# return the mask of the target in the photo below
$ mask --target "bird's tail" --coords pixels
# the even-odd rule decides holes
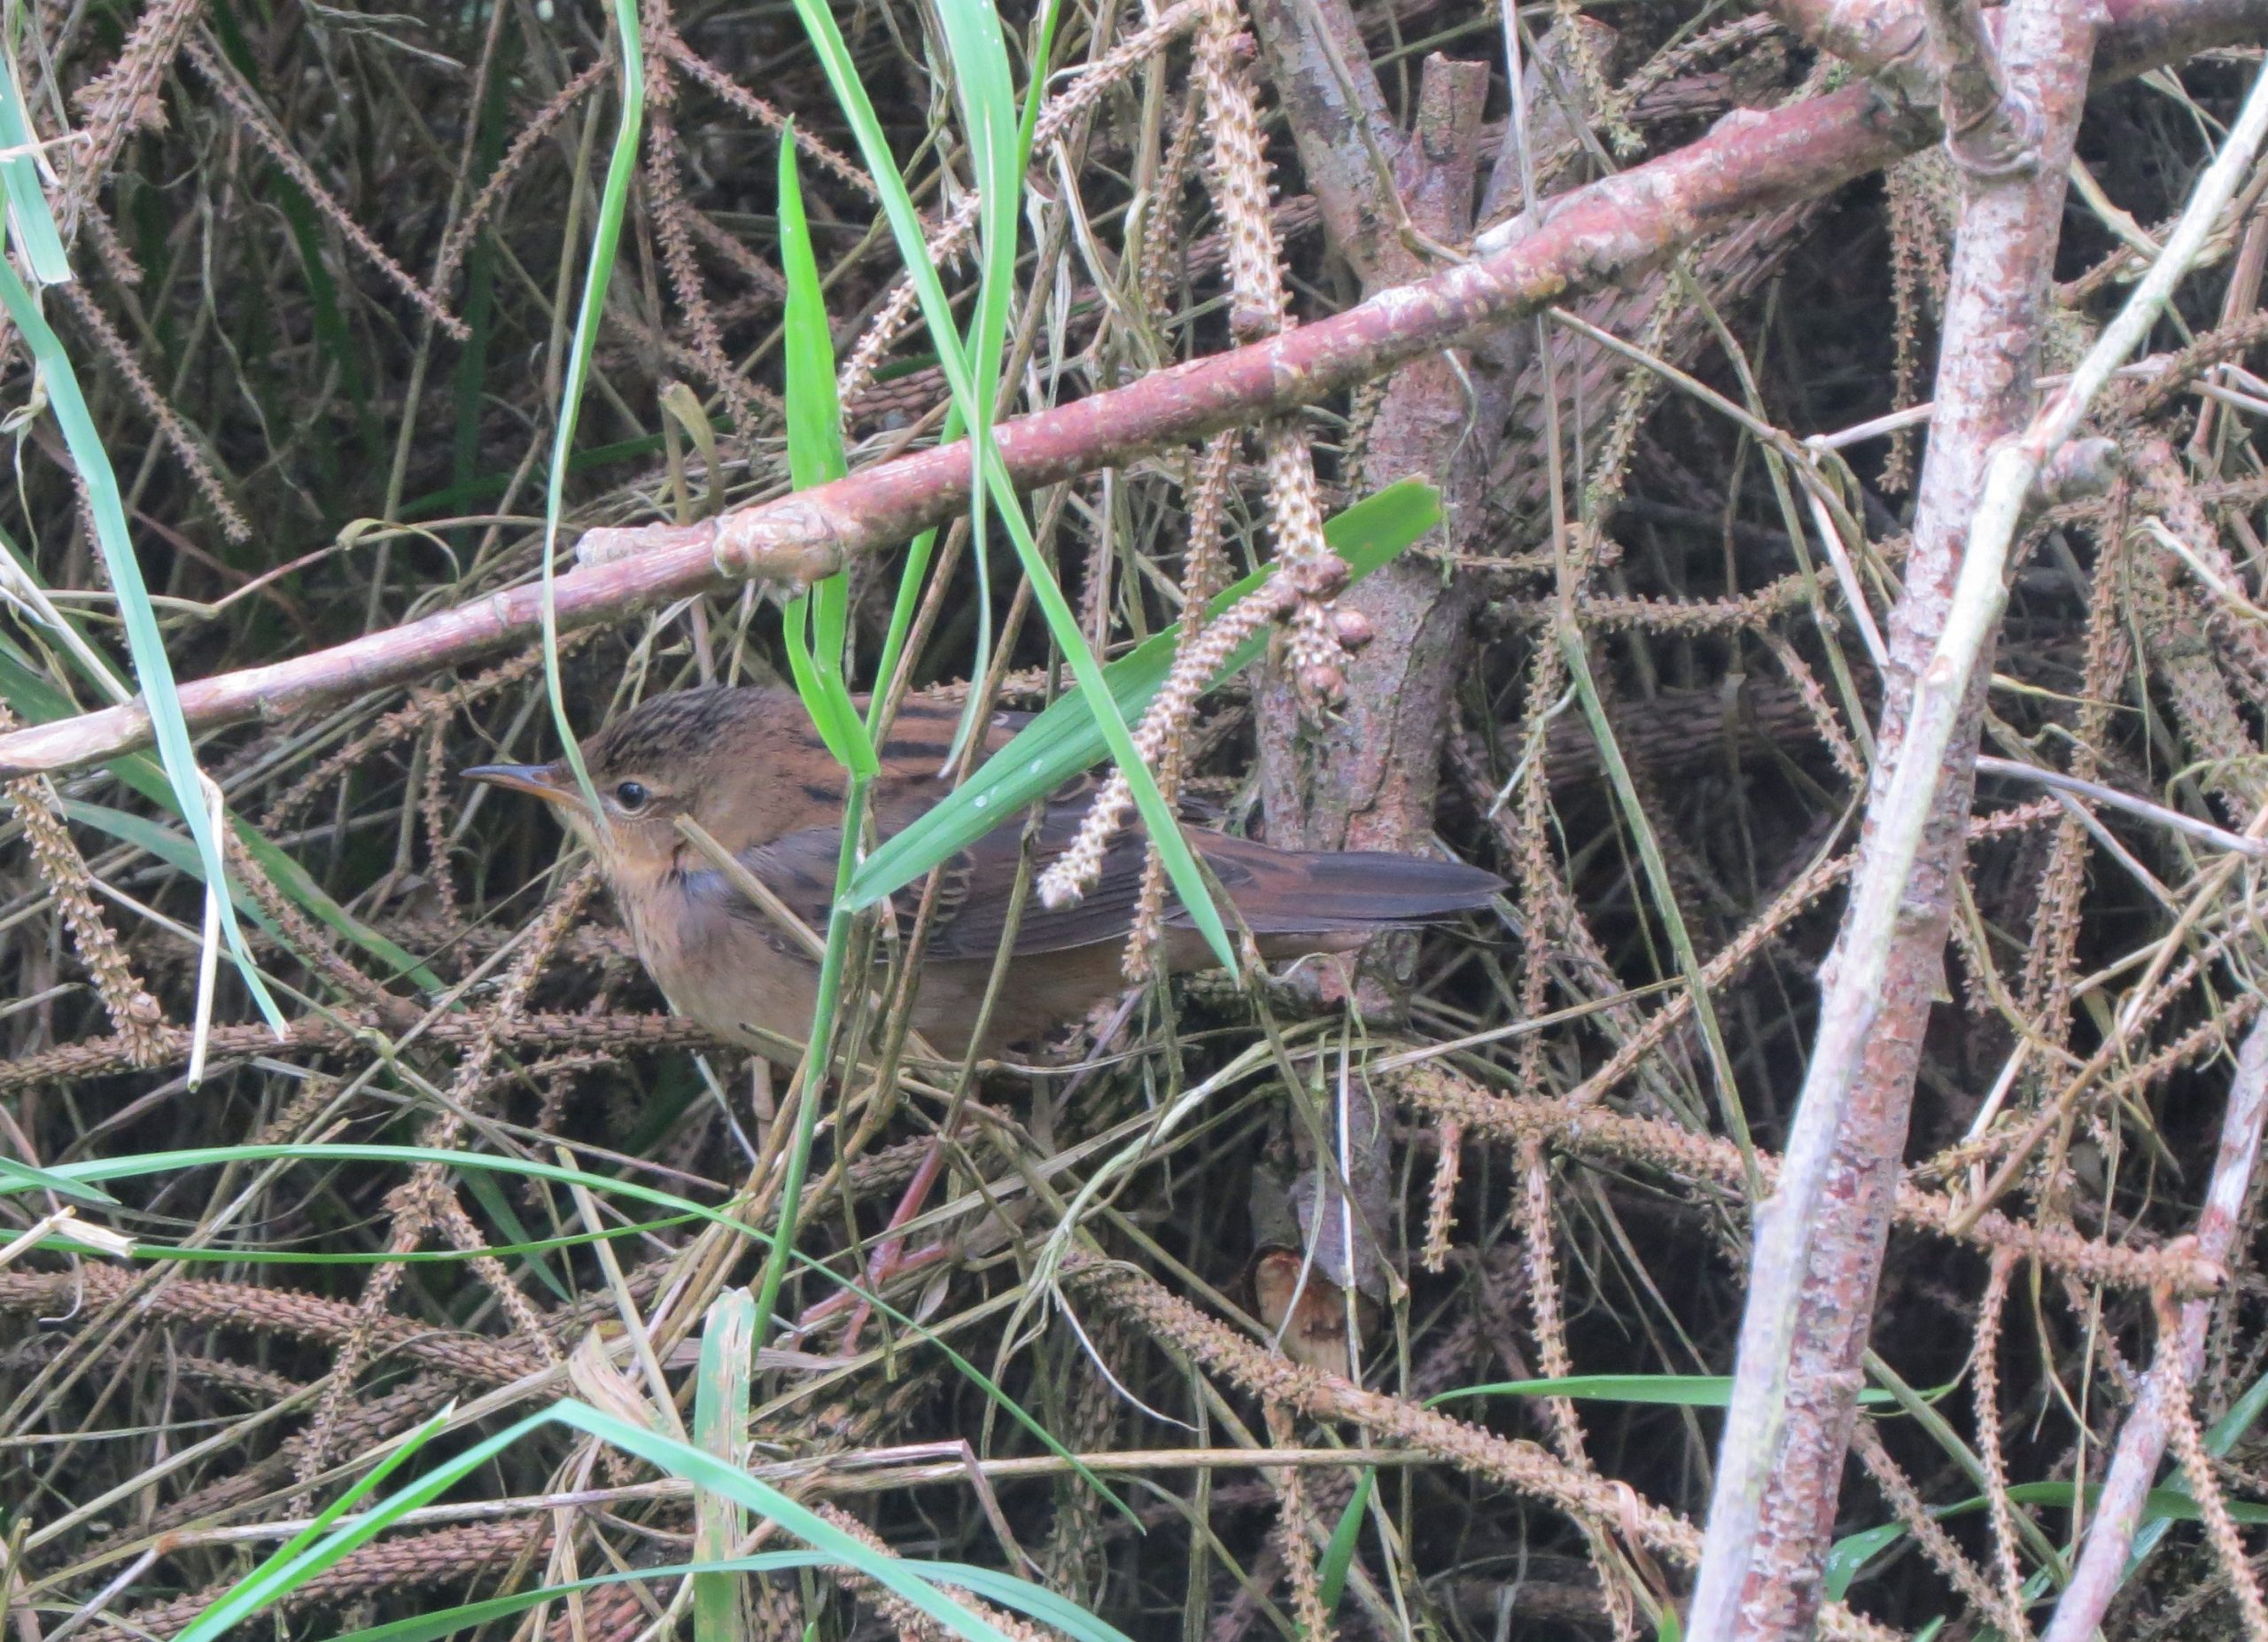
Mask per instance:
[[[1216,868],[1242,922],[1257,935],[1355,931],[1427,923],[1484,907],[1509,886],[1498,875],[1458,861],[1399,853],[1283,851],[1219,835],[1208,835],[1203,852]]]

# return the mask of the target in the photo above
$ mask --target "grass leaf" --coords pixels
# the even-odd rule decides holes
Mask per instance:
[[[612,144],[560,397],[552,453],[546,482],[543,546],[540,561],[541,623],[547,696],[565,759],[586,801],[594,811],[598,805],[565,706],[559,660],[555,592],[558,541],[575,429],[602,320],[637,162],[643,121],[645,79],[641,27],[634,0],[613,0],[614,38],[622,58],[621,85],[622,108]]]
[[[0,256],[0,304],[20,332],[46,384],[49,402],[85,490],[97,542],[108,573],[163,771],[198,851],[209,891],[220,899],[221,929],[237,969],[264,1017],[280,1034],[285,1018],[260,976],[228,897],[215,887],[223,882],[221,844],[212,819],[163,639],[128,528],[121,492],[67,352],[12,264]]]
[[[1363,1524],[1375,1488],[1377,1475],[1375,1467],[1365,1468],[1335,1528],[1317,1570],[1319,1600],[1326,1615],[1337,1610],[1359,1544]]]
[[[782,271],[788,287],[784,328],[788,449],[792,485],[799,490],[840,479],[849,471],[835,381],[835,362],[820,279],[804,206],[792,131],[779,149],[778,192]],[[850,606],[847,572],[838,571],[787,604],[783,633],[794,682],[814,726],[838,762],[855,774],[872,776],[879,767],[866,726],[858,716],[842,669]]]
[[[753,1296],[744,1288],[728,1290],[711,1303],[704,1318],[695,1385],[694,1437],[703,1451],[726,1464],[743,1464],[750,1411],[751,1369],[755,1353],[756,1308]],[[711,1572],[694,1575],[694,1627],[695,1642],[738,1642],[747,1632],[743,1581],[727,1573]],[[748,1530],[745,1509],[733,1500],[711,1490],[695,1494],[695,1553],[703,1562],[720,1565]]]
[[[0,193],[4,193],[11,240],[22,254],[35,280],[43,284],[65,283],[73,277],[68,258],[43,191],[36,138],[27,116],[13,51],[0,61],[0,148],[7,156],[0,160]]]
[[[981,573],[984,562],[986,496],[999,512],[1052,637],[1066,659],[1110,756],[1123,769],[1135,803],[1157,844],[1166,874],[1192,922],[1223,967],[1235,968],[1235,957],[1204,876],[1146,767],[1069,603],[1041,553],[990,432],[992,394],[979,386],[983,370],[974,370],[941,281],[928,256],[924,230],[842,35],[823,0],[795,0],[815,51],[859,143],[918,297],[962,423],[969,429],[972,456],[972,552]],[[949,40],[971,60],[955,62],[956,88],[974,128],[966,132],[983,176],[998,176],[983,206],[998,231],[982,246],[987,287],[979,291],[978,343],[990,337],[983,318],[990,302],[1006,300],[990,284],[1013,276],[1014,198],[1021,177],[1021,147],[1003,136],[999,101],[1007,70],[996,19],[984,22],[979,0],[959,0],[966,11],[946,7]],[[980,573],[979,623],[987,619],[989,599]],[[1004,144],[1016,165],[1002,166]]]
[[[658,1188],[532,1159],[410,1146],[361,1143],[313,1142],[195,1148],[77,1161],[43,1171],[40,1181],[12,1180],[0,1172],[0,1198],[45,1187],[51,1175],[56,1188],[144,1178],[192,1169],[284,1159],[321,1163],[439,1163],[455,1171],[479,1171],[585,1187],[598,1195],[621,1197],[659,1207],[778,1249],[782,1241],[726,1210],[703,1205]],[[817,1260],[793,1255],[806,1270],[869,1303],[876,1311],[941,1351],[954,1369],[1130,1521],[1134,1514],[1096,1475],[993,1380],[931,1330]],[[152,1249],[151,1257],[174,1257],[174,1251]]]
[[[1078,697],[1067,696],[1051,704],[953,793],[877,848],[852,878],[850,892],[855,906],[870,906],[909,883],[1011,819],[1026,805],[1096,764],[1110,751],[1098,722]],[[1401,480],[1335,516],[1325,526],[1326,541],[1348,563],[1354,579],[1368,574],[1425,533],[1441,518],[1438,491],[1415,479]],[[1123,718],[1137,720],[1165,681],[1176,650],[1177,634],[1161,632],[1102,671],[1106,686]],[[1213,683],[1232,676],[1259,657],[1265,646],[1265,635],[1255,635],[1232,654]],[[1254,572],[1215,596],[1208,611],[1223,611],[1259,586],[1266,572]]]

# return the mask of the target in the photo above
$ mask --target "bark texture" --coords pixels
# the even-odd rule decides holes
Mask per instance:
[[[1713,1630],[1697,1613],[1696,1635],[1780,1638],[1809,1636],[1819,1607],[1825,1544],[1832,1530],[1922,1047],[1932,1005],[1945,992],[1944,953],[1971,802],[1985,669],[1979,670],[1906,893],[1882,1009],[1832,1161],[1788,1370],[1789,1404],[1780,1441],[1768,1466],[1758,1535],[1741,1581],[1736,1623],[1729,1631]],[[1891,669],[1870,803],[1884,796],[1915,678],[1943,632],[1964,538],[1993,444],[2020,430],[2033,409],[2038,354],[2074,134],[2086,89],[2099,11],[2055,0],[2022,0],[2010,12],[2000,46],[2009,83],[2031,102],[2040,121],[2037,166],[1996,176],[1971,175],[1946,308],[1934,420],[1903,593],[1890,622]]]

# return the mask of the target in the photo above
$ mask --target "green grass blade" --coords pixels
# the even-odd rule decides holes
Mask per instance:
[[[491,1246],[486,1252],[499,1259],[520,1257],[563,1305],[573,1303],[573,1294],[539,1252],[539,1241],[531,1234],[496,1177],[479,1171],[464,1175],[465,1189],[505,1235],[507,1241]],[[591,1241],[604,1241],[586,1233],[583,1236]]]
[[[798,490],[833,481],[849,471],[835,378],[835,362],[819,269],[805,214],[791,130],[781,143],[777,170],[781,255],[787,292],[783,339],[786,375],[787,433],[791,483]],[[807,712],[837,762],[857,774],[872,776],[879,764],[843,673],[849,603],[847,574],[839,571],[788,605],[784,630],[791,673]]]
[[[1732,1381],[1728,1375],[1592,1375],[1499,1382],[1453,1389],[1431,1397],[1425,1405],[1433,1407],[1461,1399],[1502,1396],[1556,1397],[1635,1405],[1720,1409],[1728,1405]],[[1890,1406],[1896,1402],[1890,1391],[1869,1388],[1859,1393],[1861,1406]]]
[[[1868,1563],[1903,1538],[1907,1531],[1903,1522],[1893,1521],[1837,1538],[1830,1546],[1824,1569],[1824,1589],[1829,1600],[1842,1601]]]
[[[175,1642],[212,1642],[235,1625],[302,1584],[375,1537],[404,1513],[431,1500],[510,1445],[545,1417],[539,1413],[440,1467],[432,1475],[402,1489],[364,1516],[342,1523],[342,1516],[422,1447],[446,1423],[450,1412],[446,1409],[431,1419],[398,1448],[225,1594],[175,1638]]]
[[[1075,612],[1041,556],[1015,496],[1003,462],[996,450],[989,453],[985,472],[1042,612],[1078,684],[1078,698],[1085,704],[1110,756],[1123,774],[1168,879],[1187,917],[1223,969],[1236,969],[1237,960],[1204,875],[1179,827],[1175,812],[1163,797],[1135,745],[1125,717],[1115,703],[1101,663],[1088,645]]]
[[[812,1551],[781,1551],[696,1563],[644,1568],[586,1577],[577,1581],[540,1584],[531,1589],[435,1611],[337,1635],[330,1642],[431,1642],[576,1594],[634,1580],[649,1582],[689,1576],[698,1580],[706,1573],[770,1573],[833,1565],[834,1560]]]
[[[264,1248],[190,1247],[147,1242],[132,1244],[133,1257],[149,1260],[252,1265],[346,1267],[386,1265],[459,1265],[479,1258],[535,1257],[604,1242],[633,1241],[695,1223],[695,1216],[667,1215],[646,1220],[631,1220],[594,1232],[586,1230],[543,1238],[532,1237],[469,1250],[447,1247],[423,1249],[398,1254],[385,1249],[326,1251]],[[466,1181],[466,1189],[478,1196],[495,1187],[476,1171]],[[59,1231],[40,1246],[61,1249],[71,1243],[68,1231]],[[104,1252],[80,1249],[72,1244],[76,1252]],[[490,1200],[480,1196],[485,1208]]]
[[[0,1154],[0,1190],[43,1190],[71,1201],[102,1206],[117,1206],[118,1199],[97,1187]]]
[[[286,852],[245,824],[234,821],[238,837],[283,891],[326,924],[419,984],[438,992],[442,983],[410,953],[346,913]],[[66,816],[140,849],[206,883],[204,859],[191,842],[163,824],[146,817],[82,800],[63,799],[60,805]],[[235,910],[272,938],[284,941],[283,933],[250,899],[232,874],[223,879]]]
[[[1842,1537],[1831,1545],[1826,1565],[1828,1596],[1838,1600],[1868,1562],[1907,1535],[1905,1524],[1894,1521]],[[2194,1497],[2179,1484],[2151,1489],[2144,1495],[2137,1545],[2147,1533],[2154,1543],[2175,1522],[2201,1521],[2202,1514]],[[2036,1482],[2010,1485],[2006,1490],[2011,1504],[2071,1510],[2081,1502],[2083,1491],[2069,1482]],[[1929,1510],[1931,1516],[1943,1521],[1985,1510],[1989,1502],[1981,1494]],[[2268,1505],[2233,1500],[2224,1502],[2233,1522],[2256,1526],[2268,1521]],[[2099,1482],[2084,1489],[2084,1501],[2091,1513],[2101,1494]],[[2127,1574],[2134,1572],[2135,1561],[2130,1558]]]
[[[295,859],[241,818],[231,818],[237,837],[279,891],[322,923],[429,992],[444,991],[444,982],[413,954],[353,915],[322,888]]]
[[[694,1437],[703,1451],[730,1466],[743,1466],[750,1409],[751,1373],[755,1351],[756,1311],[753,1297],[744,1289],[733,1289],[712,1302],[704,1319],[695,1385]],[[744,1582],[734,1574],[711,1572],[693,1576],[695,1642],[739,1642],[748,1632]],[[696,1494],[694,1549],[697,1561],[721,1565],[748,1530],[745,1509],[727,1497],[706,1490]]]
[[[637,164],[644,106],[644,78],[641,29],[635,0],[612,0],[616,42],[622,57],[622,108],[613,141],[563,386],[546,486],[540,612],[547,696],[564,757],[586,802],[594,812],[600,807],[566,711],[559,662],[555,582],[563,494],[580,404],[586,384]]]
[[[756,1337],[759,1344],[767,1337],[789,1258],[793,1254],[803,1186],[815,1139],[821,1095],[831,1062],[835,1024],[857,915],[844,891],[860,851],[869,778],[854,769],[849,775],[838,850],[836,876],[808,1044],[798,1078],[803,1087],[796,1109],[796,1128],[782,1179],[777,1230],[761,1276],[756,1301]]]
[[[695,1447],[571,1400],[549,1411],[556,1421],[602,1440],[695,1485],[733,1499],[895,1593],[966,1642],[1009,1642],[1000,1631],[960,1603],[950,1599],[899,1558],[878,1553],[778,1490]]]
[[[2207,1452],[2224,1458],[2257,1419],[2264,1407],[2268,1405],[2268,1374],[2263,1374],[2203,1436]],[[2170,1528],[2170,1517],[2145,1522],[2137,1531],[2122,1578],[2132,1578]],[[2186,1475],[2177,1472],[2168,1487],[2186,1496],[2190,1488]]]
[[[840,1566],[840,1560],[815,1550],[761,1553],[740,1557],[633,1569],[537,1588],[341,1634],[332,1642],[432,1642],[472,1626],[510,1616],[567,1595],[634,1580],[656,1581],[714,1573],[778,1573],[807,1568]],[[903,1558],[902,1566],[937,1584],[957,1587],[1018,1611],[1081,1642],[1127,1642],[1115,1628],[1040,1586],[973,1565]]]
[[[993,428],[1010,306],[1013,300],[1022,157],[1012,79],[998,13],[989,0],[938,0],[937,13],[946,36],[949,74],[979,196],[979,284],[967,339],[968,393],[959,407],[980,472],[994,451]],[[991,659],[991,608],[986,525],[987,486],[973,484],[970,501],[972,556],[979,579],[976,648],[969,677],[982,678]],[[948,758],[957,760],[985,706],[980,692],[971,691]],[[1003,502],[1003,513],[1021,511],[1019,500]]]
[[[12,264],[0,256],[0,304],[21,333],[44,378],[50,403],[86,492],[97,538],[112,585],[162,767],[181,813],[196,844],[209,887],[223,882],[221,846],[212,821],[161,634],[131,541],[117,479],[66,350]],[[263,1016],[280,1033],[285,1018],[259,975],[230,903],[221,894],[221,928],[236,966]]]
[[[1375,1467],[1365,1468],[1338,1522],[1317,1569],[1319,1600],[1325,1615],[1334,1613],[1340,1600],[1360,1539],[1361,1532],[1376,1482],[1377,1472]]]
[[[193,842],[151,818],[82,800],[62,799],[59,805],[66,819],[114,837],[200,881],[210,891],[216,881],[206,876],[206,864]],[[251,904],[233,875],[225,874],[218,882],[236,911],[272,939],[282,940],[281,933],[257,906]]]
[[[532,1159],[418,1147],[367,1143],[322,1142],[213,1147],[136,1153],[115,1158],[86,1159],[43,1171],[40,1183],[11,1179],[0,1171],[0,1198],[44,1187],[50,1175],[58,1188],[137,1179],[198,1168],[283,1160],[323,1163],[372,1163],[412,1166],[432,1163],[454,1171],[479,1171],[585,1187],[594,1193],[649,1204],[781,1249],[784,1241],[726,1210],[700,1204],[659,1188]],[[1066,1461],[1077,1475],[1131,1522],[1132,1511],[998,1384],[930,1329],[813,1258],[790,1254],[804,1268],[864,1300],[881,1314],[940,1351],[954,1369],[1051,1453]],[[173,1249],[155,1249],[151,1257],[175,1257]]]
[[[1095,718],[1078,698],[1067,696],[1051,704],[950,797],[875,849],[853,876],[850,894],[855,906],[867,907],[902,888],[1019,813],[1023,806],[1099,762],[1109,751]],[[1355,580],[1365,576],[1422,536],[1440,518],[1439,493],[1422,481],[1405,479],[1344,510],[1325,525],[1325,539],[1347,563]],[[1106,685],[1124,719],[1138,720],[1169,675],[1177,636],[1169,630],[1157,634],[1104,670]],[[1214,683],[1232,676],[1262,653],[1266,636],[1255,635],[1231,657]],[[1256,588],[1266,572],[1255,572],[1218,594],[1208,606],[1216,616]]]
[[[406,1451],[392,1456],[322,1516],[226,1593],[181,1634],[175,1642],[213,1642],[225,1631],[300,1587],[540,1428],[556,1424],[583,1432],[755,1512],[840,1565],[849,1567],[890,1590],[966,1642],[1010,1642],[998,1629],[937,1589],[930,1569],[874,1550],[783,1493],[701,1450],[568,1399],[528,1417],[446,1462],[349,1521],[340,1515],[408,1457]],[[1047,1592],[1021,1580],[971,1568],[967,1572],[995,1595],[1015,1590],[1033,1607],[1050,1611],[1058,1605]],[[1091,1617],[1082,1630],[1090,1642],[1125,1642],[1121,1634]]]
[[[230,818],[239,840],[284,894],[320,922],[428,991],[441,991],[443,983],[414,955],[353,916],[317,884],[295,859],[241,817]],[[43,723],[74,715],[77,706],[4,643],[0,643],[0,697],[29,722]],[[180,813],[172,787],[156,759],[136,752],[110,761],[103,767],[111,776],[178,818]],[[194,869],[202,882],[202,855]],[[251,910],[239,905],[240,914]]]
[[[980,569],[983,564],[985,497],[998,509],[1053,641],[1069,663],[1077,688],[1159,848],[1161,862],[1185,912],[1223,966],[1234,968],[1234,954],[1204,878],[1150,772],[1143,764],[1075,614],[1037,549],[1021,505],[990,436],[990,395],[982,395],[941,282],[927,254],[922,227],[843,39],[823,0],[794,0],[820,63],[859,143],[971,441],[977,473],[972,487],[972,550]],[[990,54],[998,38],[997,17],[988,25],[967,11],[949,19],[949,35],[968,53],[975,87],[959,95],[983,97],[968,136],[983,177],[1001,166],[1003,147],[1021,164],[1020,146],[1012,132],[1004,136],[992,105],[1007,73],[1002,47],[996,69]],[[1000,247],[1005,232],[983,246],[988,288],[980,293],[980,322],[995,270],[1005,257],[1012,271],[1014,244]],[[1021,169],[1010,167],[1006,183],[984,190],[986,212],[1009,211]]]
[[[27,118],[13,51],[0,65],[0,146],[9,156],[0,161],[0,194],[4,194],[11,241],[23,254],[34,279],[43,284],[64,284],[73,277],[69,261],[43,190],[35,136]]]

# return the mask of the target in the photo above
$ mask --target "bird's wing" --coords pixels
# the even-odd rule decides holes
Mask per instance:
[[[1495,876],[1460,864],[1413,856],[1285,852],[1212,831],[1184,829],[1241,920],[1256,934],[1301,935],[1375,929],[1428,922],[1485,902],[1502,884]],[[940,959],[990,959],[998,949],[1021,864],[1026,828],[1010,818],[945,863],[926,950]],[[1123,939],[1130,930],[1143,877],[1146,833],[1132,823],[1108,845],[1095,883],[1077,904],[1050,909],[1028,892],[1014,943],[1017,955],[1048,953]],[[951,704],[907,702],[880,752],[882,770],[869,797],[875,826],[885,838],[914,822],[951,790],[936,775],[949,750],[959,711]],[[841,836],[838,826],[819,824],[742,852],[742,862],[816,930],[823,929],[831,906]],[[1072,844],[1098,782],[1091,771],[1051,795],[1033,843],[1033,878]],[[989,748],[1003,744],[1029,715],[1002,712],[986,728]],[[915,883],[891,898],[902,927],[909,927],[922,889]],[[1164,911],[1168,923],[1186,927],[1188,916],[1170,895]],[[747,918],[765,918],[764,911],[728,894]]]
[[[928,954],[940,959],[988,959],[998,951],[1021,868],[1024,829],[1011,823],[985,837],[946,861],[927,940]],[[1144,844],[1139,829],[1129,829],[1107,849],[1098,881],[1076,905],[1051,909],[1028,891],[1014,944],[1018,955],[1058,952],[1124,938],[1130,926],[1143,873]],[[837,828],[810,829],[743,852],[742,863],[815,929],[822,927],[831,901],[841,836]],[[1084,796],[1051,803],[1033,846],[1033,878],[1071,844],[1085,806]],[[892,898],[901,925],[909,928],[922,891],[918,883]],[[1241,860],[1226,863],[1231,894],[1250,879]],[[763,917],[760,908],[748,907],[746,916]]]

